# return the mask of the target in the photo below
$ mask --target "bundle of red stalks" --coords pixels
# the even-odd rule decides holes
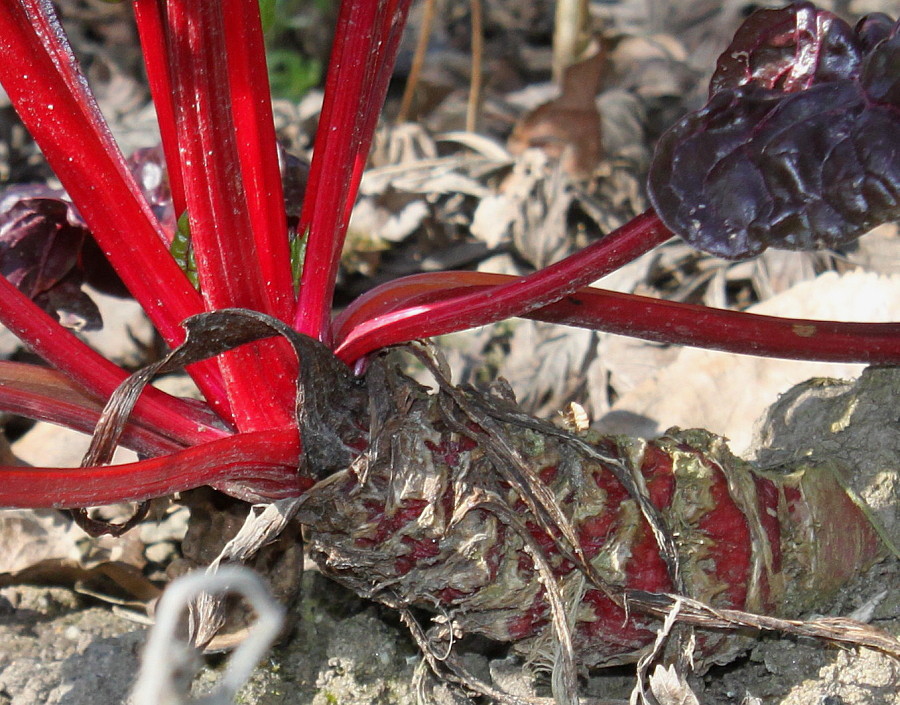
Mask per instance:
[[[190,226],[180,231],[154,213],[103,123],[48,1],[0,0],[0,81],[79,211],[49,196],[19,198],[1,217],[5,278],[0,278],[0,319],[55,369],[0,361],[0,404],[4,409],[95,433],[82,468],[2,468],[0,506],[78,507],[154,498],[207,484],[248,502],[285,500],[281,517],[296,516],[308,529],[312,553],[328,576],[400,610],[436,671],[489,695],[505,699],[434,646],[471,632],[506,642],[557,671],[556,697],[575,700],[579,668],[633,661],[663,652],[675,660],[725,661],[741,646],[734,628],[769,628],[854,641],[900,655],[897,639],[844,624],[789,622],[888,552],[873,519],[834,468],[800,466],[765,473],[730,455],[724,441],[702,431],[675,432],[651,442],[599,436],[575,423],[566,428],[525,415],[500,383],[486,394],[455,387],[427,345],[409,348],[433,374],[439,389],[431,394],[398,371],[388,347],[517,315],[647,338],[765,355],[896,365],[900,360],[900,325],[776,319],[583,288],[677,234],[699,248],[731,259],[757,254],[770,245],[794,249],[842,245],[900,214],[900,24],[881,14],[864,18],[855,28],[805,2],[752,15],[719,61],[706,107],[685,117],[661,139],[649,176],[653,209],[569,259],[521,279],[466,271],[424,274],[391,282],[364,295],[332,321],[330,306],[347,223],[408,10],[403,0],[344,0],[300,222],[287,220],[270,109],[257,0],[136,0],[134,4],[163,140],[170,194],[162,200]],[[88,233],[173,352],[131,378],[60,326],[63,295],[84,278]],[[196,404],[145,386],[155,374],[185,367],[206,398]],[[142,519],[141,509],[125,526],[105,525],[80,508],[75,516],[89,530],[121,532]],[[130,465],[105,465],[120,442],[146,458]],[[441,616],[426,635],[409,608],[426,607]],[[197,286],[169,249],[189,247]],[[55,234],[84,233],[55,246]]]

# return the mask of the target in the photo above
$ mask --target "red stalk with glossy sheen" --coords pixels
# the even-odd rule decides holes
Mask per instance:
[[[366,64],[371,48],[374,21],[380,0],[366,3],[358,2],[342,3],[336,26],[335,38],[326,79],[326,94],[319,120],[327,128],[317,130],[312,161],[299,226],[300,232],[308,235],[294,327],[301,332],[321,340],[325,338],[330,310],[331,273],[335,258],[339,256],[340,222],[344,213],[341,207],[347,200],[352,176],[355,142],[358,138],[358,118],[351,108],[360,105]]]
[[[203,43],[195,53],[180,51],[178,41],[186,35],[171,28],[177,23],[189,31],[191,16],[202,29],[202,36],[217,42],[225,33],[215,3],[201,6],[202,16],[190,15],[194,7],[176,2],[136,0],[139,15],[145,10],[142,33],[145,47],[157,57],[149,71],[156,76],[156,93],[163,117],[162,131],[169,145],[166,150],[176,182],[183,182],[183,189],[174,183],[175,200],[186,206],[193,222],[192,243],[200,265],[201,282],[207,271],[203,293],[208,306],[242,306],[277,314],[277,305],[265,300],[270,293],[255,272],[269,266],[275,272],[276,246],[286,251],[286,243],[267,247],[278,235],[270,224],[277,221],[279,232],[283,227],[283,215],[256,228],[249,248],[264,243],[250,260],[253,270],[249,279],[241,276],[247,270],[247,247],[228,247],[243,244],[234,234],[249,234],[244,213],[259,213],[274,202],[279,213],[283,203],[278,189],[248,206],[234,168],[242,158],[240,177],[254,182],[254,188],[273,174],[274,158],[266,164],[265,149],[274,157],[274,144],[265,144],[272,133],[251,124],[266,112],[259,90],[232,104],[228,100],[217,102],[214,93],[224,83],[220,74],[212,81],[193,73],[195,58],[207,69],[216,67],[216,63],[203,62]],[[42,132],[38,108],[53,109],[58,96],[69,126],[79,139],[72,141],[82,151],[86,144],[93,159],[92,176],[100,175],[100,181],[81,178],[80,183],[109,197],[100,206],[73,182],[84,173],[66,170],[65,162],[73,162],[74,151],[66,152],[62,140],[53,141],[65,133],[61,121],[47,127],[44,140],[53,156],[51,161],[94,231],[100,233],[104,224],[131,214],[129,208],[140,212],[139,226],[154,236],[136,240],[150,257],[135,256],[134,246],[120,253],[119,261],[132,267],[122,274],[127,283],[136,270],[152,282],[157,312],[176,311],[177,320],[200,310],[198,294],[189,286],[183,288],[183,301],[190,301],[191,309],[173,307],[168,299],[175,287],[146,276],[152,265],[161,262],[187,283],[162,244],[169,239],[150,213],[80,78],[66,43],[59,37],[44,48],[33,31],[32,18],[20,9],[23,4],[37,8],[48,25],[54,22],[51,8],[31,0],[0,0],[0,26],[22,26],[25,42],[7,43],[0,50],[36,57],[39,78],[45,83],[36,99],[13,86],[10,92],[27,113],[30,98],[33,102],[33,132]],[[299,446],[295,428],[286,428],[272,436],[242,433],[166,457],[118,469],[88,468],[70,471],[59,469],[18,469],[5,475],[0,502],[10,505],[79,505],[160,495],[203,484],[219,486],[252,500],[300,493],[309,481],[298,478],[296,468]],[[379,66],[369,92],[353,109],[356,116],[354,157],[343,171],[352,175],[339,212],[348,216],[376,118],[370,104],[374,92],[379,107],[383,99],[403,20],[383,15],[375,33],[393,30],[390,36],[372,39]],[[93,419],[98,411],[88,397],[63,401],[55,412],[47,407],[48,397],[42,394],[39,381],[22,379],[6,390],[9,403],[33,414],[83,427],[83,418]],[[253,56],[254,47],[248,47],[248,55],[228,64],[227,84],[238,92],[264,64],[261,56]],[[252,388],[229,376],[231,398],[247,407],[260,406],[259,386]],[[146,420],[137,414],[133,425],[136,443],[144,450],[162,452],[166,439],[153,440],[154,431],[136,426]],[[287,379],[267,379],[287,408],[293,404],[294,375]],[[207,397],[218,403],[219,413],[229,414],[224,395],[215,385],[208,385]],[[72,336],[44,316],[49,340],[67,340]],[[182,330],[159,324],[172,346],[183,338]],[[197,423],[200,414],[189,404],[183,419],[167,410],[178,422]],[[226,212],[222,205],[233,205],[232,215],[243,221],[243,227],[215,218]],[[255,411],[256,416],[271,425],[280,423],[276,415]],[[234,130],[246,153],[236,153],[230,142]],[[140,287],[131,286],[152,316],[154,303],[142,298]],[[40,333],[27,332],[28,325],[20,326],[32,343],[40,343]],[[77,381],[84,373],[84,368],[76,363],[70,372]],[[219,51],[205,54],[218,60],[228,54],[219,43]],[[29,301],[17,310],[29,316],[35,308]],[[271,373],[279,360],[270,356],[265,372]],[[125,374],[109,363],[111,376],[118,378]],[[241,36],[241,28],[232,28],[230,42]],[[385,60],[379,51],[384,45],[392,58]],[[370,135],[359,141],[360,124]],[[383,12],[393,13],[393,2],[380,8]],[[283,281],[290,282],[289,266],[284,267]],[[207,247],[204,254],[204,234],[216,249]],[[60,57],[67,59],[62,70],[56,72]],[[119,202],[124,191],[128,196],[123,207]],[[337,230],[342,233],[347,223],[337,223]],[[341,245],[332,244],[336,259]],[[220,379],[215,375],[206,374],[206,381]],[[153,406],[143,399],[138,408]],[[81,422],[70,416],[81,411]],[[105,380],[98,385],[105,397]],[[188,442],[201,443],[202,438],[190,438]],[[260,256],[270,260],[260,267]],[[234,111],[229,115],[224,108],[227,104]],[[53,67],[44,59],[54,57]],[[204,143],[203,136],[215,135]],[[151,413],[146,421],[156,422]],[[167,63],[157,60],[165,55]],[[224,151],[226,158],[216,160]],[[22,304],[21,295],[14,305]],[[246,3],[238,9],[248,10]],[[107,233],[117,232],[110,226]]]
[[[164,0],[134,0],[133,5],[137,29],[139,33],[146,72],[160,131],[162,146],[165,155],[167,176],[172,197],[173,208],[177,218],[186,210],[186,203],[180,157],[178,149],[175,109],[172,99],[172,86],[166,52],[164,11]]]
[[[0,361],[0,404],[6,412],[65,426],[88,434],[92,433],[104,406],[93,398],[88,396],[73,382],[57,371],[24,363]],[[184,446],[163,436],[158,429],[141,427],[134,420],[125,427],[121,444],[145,455],[158,455],[179,450]]]
[[[356,313],[365,303],[371,305],[378,300],[373,296],[349,308],[337,323],[336,352],[344,361],[353,361],[376,348],[493,323],[513,316],[523,316],[558,300],[624,265],[670,238],[671,234],[652,211],[648,211],[591,246],[555,264],[528,276],[509,279],[489,291],[455,296],[450,300],[416,307],[374,318],[374,311],[361,316]]]
[[[564,325],[570,325],[664,343],[694,346],[737,353],[790,359],[877,364],[900,364],[900,323],[863,323],[784,318],[726,310],[586,287],[566,296],[558,301],[531,311],[522,317]],[[369,315],[348,329],[352,332],[336,347],[336,355],[349,363],[382,346],[379,340],[390,338],[397,329],[397,323],[413,316],[424,316],[436,304],[451,306],[478,296],[488,296],[499,287],[517,279],[508,275],[473,272],[446,272],[411,276],[388,284],[366,295]],[[383,309],[379,315],[374,312],[375,307]]]
[[[70,86],[81,84],[73,64],[62,64],[58,57],[66,47],[58,47],[59,35],[45,32],[46,48],[20,3],[0,2],[0,77],[18,113],[42,148],[51,166],[79,208],[95,237],[133,294],[141,301],[163,335],[177,342],[184,336],[179,321],[202,310],[199,297],[165,249],[159,227],[129,173],[122,156],[113,142],[96,105],[86,92],[75,93]],[[155,277],[136,271],[135,261],[143,261]],[[34,12],[43,12],[42,3],[22,0]],[[128,237],[123,237],[123,222],[127,223]],[[52,27],[57,23],[46,18],[45,25]]]
[[[293,312],[294,298],[283,191],[276,147],[276,141],[258,0],[222,0],[225,35],[228,51],[229,85],[242,179],[247,197],[248,211],[259,258],[261,274],[272,315],[288,323]]]
[[[347,227],[354,206],[383,103],[386,95],[411,0],[390,0],[383,9],[379,22],[380,26],[377,36],[383,38],[373,46],[373,55],[369,65],[375,68],[367,75],[364,85],[368,87],[368,95],[363,98],[363,104],[372,108],[359,114],[361,122],[360,135],[353,161],[353,168],[348,194],[344,204],[343,229],[339,234],[340,242],[334,254],[331,281],[335,281]]]
[[[256,0],[134,0],[175,189],[175,207],[188,209],[203,294],[202,300],[169,256],[163,241],[167,239],[141,196],[86,87],[47,0],[0,0],[0,76],[17,108],[119,273],[171,346],[183,339],[180,320],[205,308],[245,307],[293,320],[301,331],[330,343],[335,331],[338,355],[349,363],[382,346],[521,316],[659,340],[758,354],[815,359],[900,363],[900,324],[859,324],[777,319],[582,288],[666,240],[670,234],[651,211],[568,259],[525,278],[458,272],[411,277],[386,285],[359,300],[330,325],[331,299],[347,225],[410,0],[343,0],[301,225],[310,235],[297,308],[291,312],[290,271]],[[70,470],[39,468],[4,469],[0,503],[9,506],[70,506],[143,499],[210,483],[251,501],[300,494],[311,481],[296,474],[300,448],[293,416],[295,384],[292,353],[279,354],[283,341],[270,340],[229,354],[222,362],[239,433],[205,443],[210,436],[229,434],[204,425],[202,412],[151,389],[138,404],[126,441],[138,448],[169,452],[175,444],[199,444],[160,458],[124,466]],[[0,364],[0,381],[6,373],[10,386],[0,391],[0,402],[78,428],[97,415],[97,404],[126,373],[78,345],[82,345],[3,280],[0,284],[0,312],[21,337],[88,392],[84,395],[57,377]],[[196,377],[222,419],[231,419],[222,378],[212,364],[202,362]],[[56,409],[51,402],[53,389],[61,392]]]
[[[242,185],[240,163],[231,110],[228,63],[222,59],[228,55],[222,5],[218,0],[170,0],[167,10],[170,74],[173,78],[179,148],[181,154],[193,252],[196,259],[201,292],[208,311],[232,306],[274,314],[262,272],[245,190]],[[292,359],[282,341],[264,341],[221,356],[220,363],[236,422],[242,431],[293,425]]]
[[[409,6],[409,0],[373,0],[369,2],[343,2],[339,16],[326,84],[326,94],[316,138],[306,194],[300,219],[300,232],[309,232],[294,324],[297,330],[327,343],[330,336],[330,313],[336,275],[349,217],[379,112],[384,102],[389,77],[399,45],[399,40]]]
[[[861,323],[782,318],[713,308],[587,288],[533,313],[531,317],[552,322],[606,331],[654,341],[695,346],[743,354],[791,359],[895,365],[900,363],[900,323]]]
[[[93,350],[36,306],[4,277],[0,277],[0,322],[29,345],[32,351],[54,366],[95,399],[105,401],[127,376],[126,372]],[[221,436],[222,432],[203,421],[194,409],[181,400],[151,388],[140,400],[135,410],[135,418],[159,429],[161,433],[188,443],[198,443]]]
[[[271,499],[299,494],[313,482],[300,477],[295,470],[300,450],[296,431],[287,430],[241,433],[164,456],[134,463],[110,466],[78,468],[3,468],[0,486],[0,507],[73,507],[94,506],[125,501],[138,501],[171,494],[203,485],[240,482],[252,489],[246,499]]]

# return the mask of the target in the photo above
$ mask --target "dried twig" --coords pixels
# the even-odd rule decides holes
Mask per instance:
[[[422,16],[418,39],[414,52],[410,69],[405,86],[396,120],[398,124],[406,122],[409,118],[415,93],[421,73],[431,34],[435,12],[436,0],[425,0],[422,4]]]
[[[482,73],[483,65],[484,43],[483,14],[482,0],[470,0],[472,33],[471,34],[471,66],[470,89],[467,103],[466,122],[466,131],[475,132],[477,128],[477,121],[481,103]]]

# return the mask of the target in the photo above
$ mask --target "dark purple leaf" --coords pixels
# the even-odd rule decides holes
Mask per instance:
[[[278,154],[284,197],[285,209],[289,222],[298,221],[306,189],[310,168],[309,163],[278,145]]]
[[[58,193],[42,186],[23,186],[7,190],[0,199],[0,273],[44,310],[55,317],[65,326],[80,330],[94,330],[103,326],[98,308],[82,289],[82,284],[87,282],[113,294],[122,287],[71,204],[58,197]]]
[[[722,90],[751,86],[788,92],[803,90],[817,83],[854,77],[858,72],[861,59],[861,50],[857,35],[847,23],[829,12],[818,10],[811,2],[800,2],[781,9],[756,12],[747,19],[737,32],[731,44],[719,58],[715,72],[710,83],[710,96]]]
[[[33,301],[45,311],[55,316],[64,327],[79,331],[97,330],[102,328],[102,318],[99,310],[95,303],[82,289],[82,278],[76,268],[72,269],[63,277],[57,281],[53,285],[34,297]]]
[[[95,240],[91,236],[85,239],[80,256],[80,268],[83,276],[84,282],[100,292],[120,298],[132,298],[131,294],[108,260]]]
[[[898,25],[882,14],[863,19],[854,29],[832,14],[817,10],[809,3],[799,3],[783,9],[757,12],[746,21],[719,60],[707,105],[685,117],[660,139],[650,172],[649,192],[656,211],[667,226],[697,248],[728,259],[757,255],[769,246],[799,250],[838,246],[853,240],[877,225],[900,217],[900,40]]]
[[[871,101],[889,106],[896,112],[900,103],[900,19],[894,25],[890,34],[873,48],[867,55],[862,68],[860,79]]]
[[[890,36],[893,28],[894,22],[889,16],[883,13],[873,13],[862,18],[858,23],[856,27],[856,32],[864,52],[868,53],[879,43]]]

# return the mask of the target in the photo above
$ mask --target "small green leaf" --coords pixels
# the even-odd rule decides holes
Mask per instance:
[[[298,288],[303,269],[309,232],[308,228],[301,234],[292,234],[289,243],[291,269],[295,291]]]
[[[276,8],[277,0],[259,0],[259,5],[262,27],[264,33],[268,33],[272,28],[276,21]]]
[[[187,210],[178,218],[176,231],[170,246],[170,253],[180,268],[185,274],[193,286],[199,290],[199,281],[191,241],[190,227]]]

